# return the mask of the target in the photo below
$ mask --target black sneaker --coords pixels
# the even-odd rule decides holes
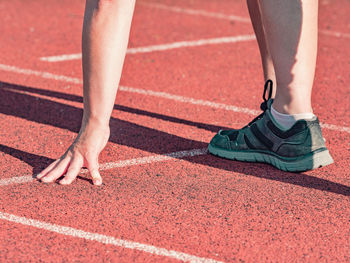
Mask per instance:
[[[212,154],[229,159],[241,161],[254,162],[261,162],[270,164],[281,170],[295,172],[310,170],[331,164],[333,160],[328,150],[325,145],[325,141],[323,137],[318,118],[316,116],[311,120],[298,120],[289,130],[282,130],[279,125],[274,119],[270,111],[273,99],[271,99],[273,82],[269,79],[265,84],[263,97],[264,101],[261,105],[263,112],[246,126],[238,130],[221,130],[214,136],[209,145],[208,150]],[[267,88],[270,88],[268,98],[265,99]]]

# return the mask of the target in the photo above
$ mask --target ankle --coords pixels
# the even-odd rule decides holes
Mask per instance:
[[[282,114],[296,114],[313,113],[311,102],[307,100],[300,100],[292,99],[286,100],[277,96],[276,96],[275,100],[274,98],[273,106],[276,111]]]

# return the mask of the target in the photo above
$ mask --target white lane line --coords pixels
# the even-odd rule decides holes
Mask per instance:
[[[152,3],[140,1],[138,4],[155,8],[171,11],[179,13],[183,13],[191,15],[196,15],[215,18],[241,22],[250,23],[250,19],[248,18],[235,15],[228,15],[220,13],[212,12],[210,12],[203,10],[194,9],[184,8],[176,6],[171,6],[158,3]]]
[[[181,151],[164,154],[143,157],[126,160],[122,160],[117,162],[111,162],[100,165],[100,171],[108,170],[116,168],[126,167],[138,165],[147,164],[166,161],[176,159],[180,159],[186,157],[191,157],[196,156],[203,155],[207,154],[207,148],[197,149]],[[0,179],[0,186],[5,186],[15,184],[27,183],[31,182],[35,180],[30,174],[25,176],[15,177],[10,178]],[[86,173],[89,171],[83,168],[81,173]]]
[[[82,54],[80,53],[76,53],[74,54],[66,54],[53,56],[41,57],[40,58],[41,61],[52,62],[58,62],[65,61],[78,60],[82,58]]]
[[[238,112],[243,113],[254,115],[255,115],[261,112],[252,109],[219,103],[204,100],[196,99],[188,97],[176,95],[168,93],[142,89],[132,88],[123,86],[119,86],[119,90],[127,92],[140,94],[148,96],[153,96],[155,97],[169,99],[175,101],[197,105],[205,106],[218,109],[222,109],[230,111]]]
[[[325,35],[327,35],[340,38],[350,38],[350,33],[344,33],[335,31],[323,30],[319,30],[319,32]]]
[[[8,72],[12,72],[14,73],[27,75],[40,77],[46,79],[50,79],[60,81],[77,84],[81,84],[83,83],[81,79],[60,75],[58,75],[46,72],[32,70],[30,69],[25,69],[14,66],[7,65],[3,64],[0,64],[0,70]]]
[[[336,125],[323,123],[320,123],[320,125],[322,128],[336,131],[341,132],[345,132],[350,133],[350,127],[344,127]]]
[[[141,2],[141,1],[137,4],[140,4],[144,6],[161,9],[178,13],[181,13],[191,15],[196,15],[214,18],[218,19],[229,20],[246,23],[251,23],[250,18],[233,15],[229,15],[221,13],[211,12],[206,11],[204,10],[192,9],[175,6],[156,3],[148,2]],[[348,38],[350,38],[350,34],[349,33],[345,33],[327,30],[319,30],[319,33],[326,35],[337,37]]]
[[[190,41],[182,41],[164,44],[158,45],[154,45],[142,47],[130,48],[127,50],[127,54],[131,54],[146,53],[164,51],[181,48],[193,47],[207,45],[223,44],[240,42],[254,40],[256,35],[250,34],[248,35],[242,35],[226,37],[215,38],[207,39],[202,39]],[[59,62],[73,60],[81,59],[82,55],[80,52],[75,54],[66,54],[54,56],[42,57],[40,59],[41,61],[52,62]]]
[[[146,157],[137,158],[123,161],[106,163],[102,165],[101,166],[100,170],[107,170],[115,168],[130,166],[146,164],[165,161],[175,159],[180,159],[186,157],[191,157],[196,156],[203,155],[207,154],[207,148],[202,148],[204,149],[196,149],[183,151],[175,152],[167,154],[150,156]]]
[[[70,227],[58,225],[24,217],[22,217],[7,213],[3,212],[0,212],[0,219],[24,225],[68,236],[97,242],[108,245],[112,245],[124,248],[141,251],[155,255],[162,256],[179,260],[186,262],[197,262],[214,263],[221,262],[216,260],[192,255],[174,250],[170,250],[163,248],[155,246],[132,241],[120,239],[114,237],[96,233],[89,232],[82,230]]]
[[[206,39],[202,39],[191,41],[185,41],[175,42],[167,44],[147,46],[145,47],[131,48],[127,50],[127,54],[145,53],[157,51],[163,51],[167,50],[180,48],[185,47],[191,47],[207,45],[222,44],[233,43],[254,40],[256,35],[252,34],[248,34],[250,35],[242,35],[225,37]]]
[[[182,41],[165,44],[158,45],[154,45],[142,47],[130,48],[127,50],[127,54],[131,54],[146,53],[164,51],[181,48],[188,47],[194,47],[198,46],[219,44],[232,43],[247,41],[256,39],[255,35],[251,34],[249,35],[242,35],[230,37],[226,37],[207,39],[203,39],[192,41]],[[75,53],[73,54],[65,54],[52,56],[40,57],[40,61],[51,62],[51,63],[58,62],[67,61],[78,60],[82,58],[82,53]],[[318,31],[322,34],[336,37],[341,38],[350,38],[350,34],[332,31],[323,30]]]
[[[23,176],[15,177],[0,179],[0,186],[3,186],[15,184],[19,184],[32,182],[34,180],[32,176],[28,175]]]
[[[160,98],[164,98],[175,101],[197,105],[205,106],[218,109],[222,109],[235,112],[248,114],[255,115],[259,113],[260,111],[255,110],[247,108],[210,101],[191,98],[168,93],[142,89],[120,86],[119,89],[121,91],[133,93],[142,94],[148,96],[152,96]],[[65,76],[61,75],[57,75],[45,72],[37,71],[26,69],[22,69],[17,67],[0,64],[0,70],[21,74],[34,75],[39,77],[67,82],[69,83],[82,84],[82,80],[75,78]],[[334,130],[340,132],[345,132],[350,133],[350,128],[331,124],[322,123],[321,126],[327,129]]]
[[[119,86],[119,90],[132,93],[136,93],[148,96],[153,96],[155,97],[168,99],[179,102],[211,107],[211,108],[222,109],[235,112],[248,114],[253,115],[257,115],[262,112],[248,108],[233,106],[235,105],[229,105],[221,103],[218,103],[210,101],[196,99],[177,95],[170,94],[165,92],[161,92],[149,90],[139,89],[122,86]],[[327,129],[341,132],[345,132],[350,133],[350,127],[345,127],[331,124],[321,123],[321,127]]]

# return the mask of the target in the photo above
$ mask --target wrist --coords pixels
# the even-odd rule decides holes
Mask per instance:
[[[82,122],[82,127],[86,127],[89,126],[97,128],[105,129],[109,129],[109,117],[107,118],[102,116],[96,115],[89,113],[87,113],[84,111]]]

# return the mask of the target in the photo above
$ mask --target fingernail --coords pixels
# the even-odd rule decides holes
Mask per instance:
[[[48,183],[50,182],[44,179],[46,178],[43,178],[39,180],[44,183]]]
[[[94,185],[101,185],[102,184],[102,180],[98,179],[97,179],[95,180],[94,181]]]

